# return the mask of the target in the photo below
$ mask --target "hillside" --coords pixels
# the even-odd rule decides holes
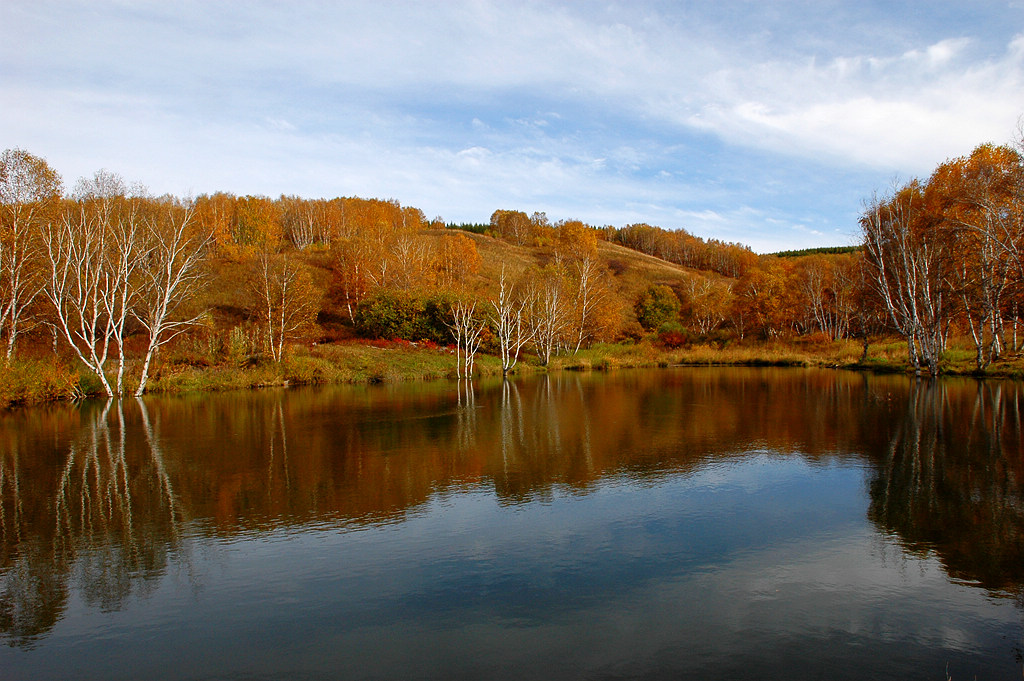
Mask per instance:
[[[597,252],[601,262],[615,277],[617,290],[631,301],[648,285],[658,283],[672,285],[696,271],[626,247],[599,239],[597,243]],[[542,267],[550,263],[554,257],[554,249],[550,246],[519,246],[488,235],[460,232],[473,241],[482,260],[482,266],[475,278],[476,286],[487,296],[494,295],[503,265],[508,273],[521,273],[532,267]],[[430,229],[422,233],[436,244],[442,239],[452,235],[452,230]]]
[[[620,328],[635,326],[636,318],[631,306],[643,290],[653,284],[664,284],[678,289],[684,280],[695,275],[719,278],[714,273],[697,271],[606,241],[598,241],[596,250],[600,268],[604,272],[618,318],[616,326]],[[503,268],[508,280],[515,280],[552,263],[556,255],[554,247],[547,245],[519,246],[494,236],[458,231],[472,242],[480,257],[480,268],[461,284],[470,297],[483,301],[493,300],[496,296]],[[356,335],[328,253],[319,250],[302,254],[303,259],[316,273],[317,284],[326,292],[318,320],[324,331],[323,340],[345,340]],[[246,290],[226,282],[212,288],[219,293],[210,305],[219,311],[222,324],[237,324],[244,320]],[[425,229],[418,234],[426,251],[433,253],[440,251],[443,240],[453,236],[453,229]],[[228,264],[222,271],[230,279],[237,281],[237,273],[232,274],[235,265]],[[430,284],[423,286],[423,295],[429,295]],[[607,340],[616,338],[616,331]]]

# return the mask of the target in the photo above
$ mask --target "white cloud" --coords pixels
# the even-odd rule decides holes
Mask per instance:
[[[834,162],[925,173],[945,158],[969,152],[976,145],[987,141],[1008,142],[1018,116],[1024,111],[1024,68],[1016,38],[998,58],[964,65],[956,58],[970,42],[965,39],[945,40],[894,59],[867,55],[808,66],[783,62],[766,62],[753,67],[728,69],[711,77],[699,115],[689,115],[684,122],[716,134],[734,143],[755,146],[782,153],[829,158]]]
[[[967,38],[943,40],[927,47],[923,50],[915,49],[909,51],[904,54],[904,58],[913,62],[923,62],[926,66],[934,68],[945,66],[961,53],[972,41]]]
[[[267,118],[266,122],[271,128],[282,131],[295,131],[296,127],[291,123],[285,119],[271,118]]]

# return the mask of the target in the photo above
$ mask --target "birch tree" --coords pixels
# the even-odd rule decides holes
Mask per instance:
[[[342,214],[335,211],[333,203],[324,199],[309,200],[294,196],[282,196],[278,201],[284,235],[297,249],[302,250],[314,245],[330,246],[332,233],[334,229],[334,218]]]
[[[107,237],[99,226],[99,219],[86,213],[84,206],[79,206],[61,215],[58,222],[49,226],[43,236],[46,257],[49,267],[48,278],[43,287],[43,294],[52,306],[58,333],[70,346],[80,361],[95,374],[100,381],[106,395],[113,396],[114,392],[104,373],[111,336],[111,320],[105,313],[103,297],[104,282],[106,278],[104,252]]]
[[[558,241],[555,255],[567,271],[571,285],[572,305],[569,335],[566,340],[575,355],[585,342],[592,340],[598,331],[599,312],[610,296],[608,284],[609,273],[598,257],[596,231],[578,220],[558,222]]]
[[[498,342],[503,376],[507,376],[517,364],[521,349],[535,337],[536,329],[530,325],[527,318],[532,302],[530,295],[508,281],[504,266],[500,273],[498,297],[489,301],[492,309],[490,316],[491,323],[494,328]]]
[[[48,275],[41,291],[52,307],[57,332],[70,346],[75,354],[97,377],[108,397],[121,393],[124,385],[126,325],[139,292],[137,271],[147,254],[141,235],[140,201],[130,196],[121,178],[102,169],[91,178],[80,179],[75,190],[77,201],[43,232],[43,240]],[[105,366],[112,350],[117,352],[116,386],[111,385],[105,374]],[[132,191],[137,194],[144,190],[136,188]]]
[[[299,263],[282,255],[263,252],[255,259],[250,285],[258,300],[256,313],[260,324],[266,335],[267,346],[275,362],[282,362],[286,343],[297,339],[314,327],[316,317],[319,311],[322,293],[314,284],[308,271]]]
[[[26,312],[42,290],[43,281],[39,259],[41,255],[38,237],[45,222],[59,199],[62,189],[61,177],[44,160],[20,149],[6,149],[0,156],[0,334],[7,333],[6,356],[8,361],[13,357],[16,343]]]
[[[681,285],[686,295],[686,308],[685,313],[696,327],[700,334],[706,335],[717,329],[727,318],[731,295],[731,289],[728,283],[717,282],[705,277],[694,275],[685,277]]]
[[[947,246],[932,220],[924,214],[921,184],[916,180],[895,191],[889,198],[875,198],[869,203],[860,220],[864,239],[865,264],[869,273],[868,281],[874,292],[883,303],[892,324],[907,341],[909,363],[919,374],[923,365],[933,377],[938,374],[940,354],[943,348],[943,324],[946,319],[946,280]]]
[[[463,234],[442,237],[435,251],[433,262],[433,269],[436,283],[440,288],[454,290],[465,289],[468,285],[471,277],[479,272],[482,260],[474,241]]]
[[[456,374],[458,378],[472,378],[476,354],[482,342],[482,333],[486,325],[486,320],[479,319],[476,314],[476,303],[459,299],[453,303],[451,309],[451,321],[445,321],[456,343]]]
[[[490,219],[491,230],[497,235],[519,246],[526,245],[533,236],[533,222],[524,212],[511,210],[495,210]]]
[[[528,319],[534,347],[542,365],[548,365],[552,356],[563,341],[570,322],[568,307],[570,303],[570,296],[566,290],[564,275],[559,267],[542,269],[534,274],[529,285],[530,289],[529,295],[531,303]]]
[[[830,258],[814,255],[800,259],[796,269],[796,279],[804,308],[804,314],[811,319],[806,326],[817,329],[832,341],[848,335],[851,315],[851,291],[846,282],[849,278],[843,271],[850,272],[853,265],[848,257],[834,257]]]
[[[1002,309],[1005,295],[1013,282],[1012,274],[1024,272],[1019,259],[1021,212],[1017,190],[1022,178],[1022,158],[1015,149],[981,144],[969,157],[954,159],[939,166],[929,180],[928,189],[942,214],[944,224],[953,237],[951,271],[952,287],[963,306],[964,317],[975,345],[977,368],[983,369],[1001,354],[1003,342]]]
[[[364,239],[358,236],[346,236],[337,238],[333,241],[331,249],[333,270],[340,287],[350,322],[355,323],[355,306],[365,298],[370,288],[369,264],[371,251],[370,244]]]
[[[122,215],[106,227],[109,231],[108,248],[104,249],[103,278],[101,297],[109,323],[109,331],[116,345],[117,354],[116,393],[120,395],[124,392],[124,380],[126,361],[126,344],[127,322],[141,293],[140,281],[137,275],[142,263],[148,259],[148,248],[145,243],[138,202],[129,201]]]
[[[213,231],[201,229],[196,223],[194,203],[168,202],[161,214],[150,218],[147,223],[147,231],[149,259],[142,273],[140,304],[133,314],[146,330],[149,338],[136,395],[141,396],[146,390],[151,362],[157,350],[197,321],[201,314],[182,314],[183,310],[194,297],[202,283],[201,265],[208,249],[213,244]]]

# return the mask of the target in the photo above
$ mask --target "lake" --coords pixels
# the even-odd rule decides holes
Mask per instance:
[[[0,414],[0,679],[936,679],[1020,679],[1024,646],[1024,483],[1022,383],[949,379],[934,381],[823,370],[681,368],[608,373],[570,373],[520,380],[308,388],[38,407]]]

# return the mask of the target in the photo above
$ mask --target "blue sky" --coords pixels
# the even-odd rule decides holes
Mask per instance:
[[[20,147],[46,158],[69,185],[104,167],[159,194],[192,195],[220,190],[240,194],[389,197],[450,221],[485,222],[497,208],[546,212],[551,219],[576,218],[597,225],[643,222],[751,246],[757,251],[856,243],[861,201],[899,179],[928,175],[937,164],[985,142],[1012,143],[1024,108],[1024,2],[815,2],[720,1],[526,2],[479,0],[432,2],[66,2],[3,0],[0,11],[0,148]]]

